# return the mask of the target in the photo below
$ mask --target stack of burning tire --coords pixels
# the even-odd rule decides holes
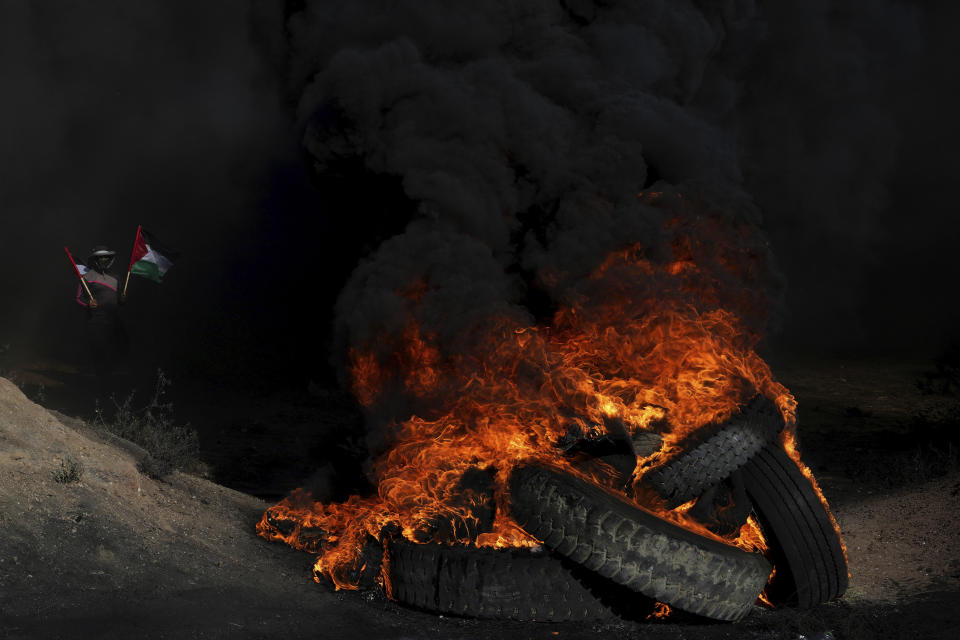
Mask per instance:
[[[636,619],[658,616],[665,611],[678,610],[719,620],[738,621],[760,600],[771,604],[807,608],[840,597],[847,587],[847,566],[840,532],[811,474],[799,459],[778,411],[760,396],[726,422],[698,433],[697,439],[675,448],[680,452],[661,461],[659,456],[645,456],[659,445],[657,441],[632,442],[625,432],[608,434],[601,440],[567,442],[569,452],[585,464],[606,465],[618,481],[606,487],[568,472],[533,464],[517,466],[511,473],[509,487],[514,518],[526,532],[543,543],[539,549],[499,549],[415,543],[397,538],[387,542],[385,576],[389,595],[397,601],[427,610],[468,616],[550,621],[601,619],[618,615]],[[728,542],[749,521],[761,529],[766,552],[751,552]],[[686,526],[654,514],[681,510]],[[638,459],[658,461],[650,467],[634,469]]]

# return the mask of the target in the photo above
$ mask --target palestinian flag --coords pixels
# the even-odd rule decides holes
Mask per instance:
[[[159,283],[177,258],[178,253],[160,244],[150,233],[138,226],[137,234],[128,271],[130,274],[142,276],[155,281]]]

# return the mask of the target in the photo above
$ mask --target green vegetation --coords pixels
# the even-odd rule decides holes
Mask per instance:
[[[115,409],[111,418],[107,419],[98,407],[96,414],[96,423],[102,428],[142,447],[148,455],[137,465],[140,471],[154,478],[162,478],[177,470],[190,470],[198,466],[199,442],[197,432],[187,424],[179,425],[174,422],[172,403],[165,400],[166,391],[171,383],[159,369],[152,396],[147,405],[139,408],[134,406],[135,392],[131,392],[121,403],[114,402]]]

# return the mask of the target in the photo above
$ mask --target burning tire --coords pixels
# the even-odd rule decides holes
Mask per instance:
[[[772,567],[761,555],[749,553],[688,531],[642,510],[594,485],[569,475],[540,467],[528,466],[515,469],[510,478],[513,512],[520,525],[550,548],[589,569],[654,599],[693,613],[722,620],[737,620],[747,613],[766,583]]]
[[[543,551],[535,552],[525,549],[510,549],[504,550],[432,544],[418,544],[400,540],[389,543],[389,592],[391,597],[401,603],[432,611],[472,617],[552,622],[615,619],[614,613],[568,571],[560,560]]]
[[[747,494],[742,474],[739,470],[734,472],[723,482],[708,489],[699,496],[695,504],[687,511],[687,515],[703,525],[712,532],[722,536],[732,535],[739,531],[746,522],[752,510],[752,505]]]
[[[757,396],[740,413],[724,423],[720,430],[707,439],[694,446],[686,447],[683,452],[645,474],[641,480],[642,486],[652,489],[667,502],[667,506],[672,508],[694,499],[710,488],[717,485],[741,467],[768,443],[774,440],[783,427],[783,420],[775,406],[763,396]]]
[[[791,604],[805,609],[837,598],[845,592],[848,584],[847,565],[841,540],[824,505],[811,483],[779,444],[770,444],[762,449],[742,470],[757,518],[766,536],[777,571],[767,594],[775,604]]]

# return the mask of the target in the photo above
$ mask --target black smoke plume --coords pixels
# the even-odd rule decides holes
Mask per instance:
[[[741,3],[556,2],[531,0],[507,3],[373,2],[308,2],[288,23],[294,53],[291,71],[306,147],[319,174],[329,175],[357,165],[371,175],[395,175],[411,207],[397,206],[399,233],[382,244],[353,274],[338,301],[335,324],[335,353],[344,363],[350,350],[369,350],[388,361],[412,323],[435,340],[442,355],[471,353],[471,337],[492,317],[511,317],[520,327],[548,318],[557,305],[576,306],[592,286],[589,277],[612,252],[635,246],[656,263],[674,260],[681,235],[719,294],[711,304],[731,307],[752,330],[762,334],[778,304],[782,283],[761,229],[761,214],[744,187],[734,110],[739,101],[740,55],[723,64],[727,47],[758,47],[755,7]],[[636,283],[637,295],[656,295],[646,283]]]

